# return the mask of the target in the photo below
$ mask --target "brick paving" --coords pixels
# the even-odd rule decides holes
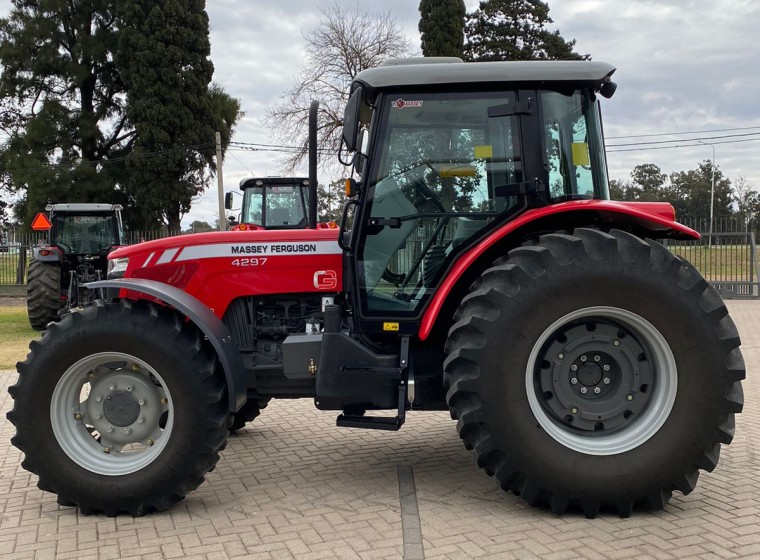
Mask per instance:
[[[605,514],[592,521],[573,514],[560,517],[526,506],[519,498],[503,492],[475,466],[456,434],[454,423],[446,413],[409,413],[406,425],[397,433],[334,428],[334,414],[315,410],[310,400],[272,402],[259,418],[231,439],[219,464],[200,488],[170,510],[140,518],[79,515],[75,509],[57,506],[55,496],[36,489],[36,477],[20,468],[21,455],[9,442],[15,428],[4,418],[12,403],[6,388],[15,381],[15,372],[0,372],[0,557],[4,559],[73,559],[250,558],[347,559],[402,558],[405,550],[398,474],[413,469],[424,555],[427,559],[450,558],[587,559],[760,558],[760,414],[758,410],[760,359],[760,301],[729,301],[729,307],[741,333],[748,374],[745,384],[745,411],[738,417],[734,444],[723,448],[721,462],[714,473],[702,473],[697,489],[688,496],[676,494],[665,510],[656,513],[636,512],[628,520]]]

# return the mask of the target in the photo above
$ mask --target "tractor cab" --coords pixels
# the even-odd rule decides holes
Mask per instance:
[[[238,224],[234,225],[232,230],[261,229],[303,229],[307,227],[307,212],[309,196],[308,192],[309,182],[307,178],[267,177],[243,179],[240,184],[240,188],[243,192],[243,201]],[[225,196],[225,206],[228,210],[232,209],[232,192]]]
[[[399,319],[401,332],[416,333],[422,311],[456,259],[490,234],[528,209],[570,201],[607,200],[609,196],[598,95],[611,95],[615,85],[609,81],[615,67],[599,62],[491,63],[463,63],[457,59],[426,59],[415,63],[391,64],[363,71],[355,77],[344,120],[343,140],[349,152],[355,152],[353,167],[362,176],[353,202],[357,207],[350,243],[353,298],[364,331],[382,331],[389,316]]]

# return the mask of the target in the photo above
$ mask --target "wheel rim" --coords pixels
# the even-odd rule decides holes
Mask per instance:
[[[542,333],[531,352],[526,371],[526,390],[531,410],[542,428],[554,439],[570,449],[592,455],[614,455],[634,449],[652,437],[664,424],[672,409],[677,390],[677,367],[672,351],[662,334],[647,320],[630,311],[613,307],[599,306],[577,310],[557,320]]]
[[[172,399],[164,381],[154,368],[132,355],[118,352],[106,352],[90,355],[75,363],[63,373],[51,396],[50,415],[54,434],[63,451],[75,462],[89,471],[103,475],[118,476],[135,472],[145,467],[158,457],[168,441],[172,431],[174,415]]]

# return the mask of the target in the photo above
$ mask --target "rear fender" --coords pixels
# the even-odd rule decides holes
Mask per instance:
[[[247,400],[246,375],[240,352],[229,331],[222,321],[206,306],[197,299],[180,289],[157,281],[142,279],[112,279],[85,284],[88,289],[112,288],[124,289],[153,297],[181,312],[201,330],[215,349],[225,374],[229,397],[229,410],[236,413]]]
[[[675,221],[675,212],[669,203],[644,203],[601,200],[583,200],[557,204],[529,210],[494,231],[468,251],[462,254],[450,267],[442,284],[433,297],[423,315],[418,334],[419,340],[427,340],[444,306],[453,311],[457,307],[448,305],[451,298],[459,300],[472,280],[466,273],[473,270],[483,270],[498,256],[533,236],[552,231],[571,230],[577,227],[596,227],[604,229],[616,228],[626,230],[642,237],[685,239],[700,239],[699,233]]]

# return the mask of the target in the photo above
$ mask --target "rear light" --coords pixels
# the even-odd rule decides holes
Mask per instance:
[[[43,256],[48,256],[52,254],[52,251],[51,251],[47,249],[43,249],[41,250],[40,251],[40,255]]]

